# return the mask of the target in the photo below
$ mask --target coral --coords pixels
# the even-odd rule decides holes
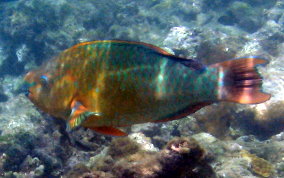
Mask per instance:
[[[246,150],[242,150],[240,153],[240,155],[248,161],[251,165],[251,167],[252,171],[264,177],[268,177],[272,175],[274,171],[273,165],[267,161],[261,158],[260,158],[253,154],[251,154],[247,151]]]

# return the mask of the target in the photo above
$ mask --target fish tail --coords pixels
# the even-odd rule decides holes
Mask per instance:
[[[217,63],[210,66],[218,69],[218,100],[235,102],[245,104],[255,104],[264,102],[270,99],[271,95],[261,91],[262,83],[262,79],[261,75],[257,72],[256,66],[260,64],[266,64],[267,60],[255,57],[247,57],[245,58],[240,58],[228,61]]]

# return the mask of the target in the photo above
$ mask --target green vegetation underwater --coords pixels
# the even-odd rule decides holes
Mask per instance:
[[[267,177],[271,178],[284,177],[284,56],[284,2],[280,0],[148,0],[142,1],[120,0],[0,0],[0,177],[7,178],[177,178],[212,178]]]

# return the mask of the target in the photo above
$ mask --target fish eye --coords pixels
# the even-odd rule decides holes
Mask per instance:
[[[47,87],[48,83],[48,77],[45,75],[41,75],[40,78],[40,83],[45,87]]]

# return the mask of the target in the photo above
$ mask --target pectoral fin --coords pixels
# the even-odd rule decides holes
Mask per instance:
[[[91,112],[86,109],[80,102],[74,101],[71,104],[71,106],[72,110],[69,118],[67,122],[67,131],[69,131],[79,126],[91,116],[99,116],[100,114],[95,112]]]
[[[108,127],[104,126],[105,127],[88,127],[88,128],[93,130],[97,132],[105,135],[116,136],[125,136],[128,134],[116,128],[112,127]]]
[[[69,118],[67,124],[67,131],[69,131],[79,126],[85,121],[90,118],[91,119],[94,117],[98,117],[102,114],[94,112],[92,112],[88,111],[86,107],[84,107],[81,103],[77,101],[73,101],[71,104],[71,106],[72,110]],[[116,136],[124,136],[128,135],[124,132],[116,128],[112,127],[109,127],[104,126],[100,127],[87,127],[99,133],[107,135]]]

